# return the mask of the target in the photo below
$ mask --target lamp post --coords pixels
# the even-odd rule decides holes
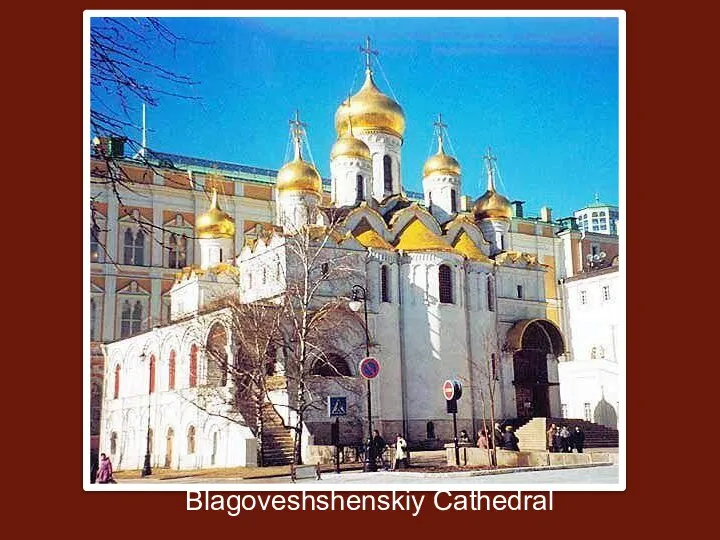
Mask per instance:
[[[150,413],[151,397],[150,386],[151,382],[149,382],[148,393],[148,407],[147,414],[148,418],[147,422],[146,445],[146,453],[144,459],[144,465],[141,473],[142,477],[148,476],[152,474],[151,462],[150,435],[151,426],[150,425]],[[140,356],[142,362],[144,363],[147,355],[143,352]]]
[[[352,294],[352,299],[349,303],[350,310],[358,312],[362,303],[364,314],[365,342],[366,357],[370,357],[369,346],[369,334],[368,323],[367,300],[367,292],[365,288],[359,285],[353,285],[351,290]],[[372,420],[371,397],[371,390],[370,379],[367,379],[367,400],[368,422],[368,436],[366,449],[365,472],[372,472],[377,471],[377,465],[375,461],[374,449],[372,443]]]

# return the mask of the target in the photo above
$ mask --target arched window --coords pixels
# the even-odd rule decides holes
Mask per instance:
[[[116,364],[114,375],[114,384],[113,399],[119,399],[120,388],[121,366]]]
[[[113,431],[110,436],[110,454],[114,455],[117,451],[117,433]]]
[[[100,262],[100,231],[99,225],[95,224],[91,227],[90,236],[90,242],[91,246],[90,253],[91,262]]]
[[[495,311],[495,303],[494,290],[492,278],[488,275],[487,282],[487,291],[488,311]]]
[[[191,425],[188,429],[187,436],[187,454],[194,454],[196,450],[195,427]]]
[[[383,166],[384,190],[385,194],[392,193],[393,189],[392,168],[392,158],[388,155],[383,156]]]
[[[380,274],[381,280],[381,302],[390,302],[389,278],[389,274],[387,265],[382,265]]]
[[[492,378],[495,380],[499,380],[498,372],[497,367],[497,359],[495,353],[491,353],[491,362]]]
[[[435,439],[435,431],[434,424],[432,421],[428,421],[426,425],[426,438],[429,439]]]
[[[335,354],[330,354],[325,358],[318,358],[315,363],[311,372],[312,375],[317,375],[325,377],[352,376],[348,364],[345,359]]]
[[[123,260],[124,264],[133,264],[134,246],[134,237],[131,229],[126,229],[124,235],[124,239]]]
[[[171,350],[169,357],[168,368],[168,390],[175,390],[175,376],[176,368],[175,351]]]
[[[356,177],[356,201],[365,201],[364,188],[364,179],[362,175],[358,174]]]
[[[141,330],[141,326],[143,314],[142,309],[142,305],[140,301],[136,301],[135,305],[131,307],[130,301],[126,300],[123,305],[123,308],[121,314],[121,337],[127,337],[139,332]]]
[[[456,213],[457,211],[457,201],[456,190],[452,188],[450,193],[451,199],[451,213]]]
[[[139,230],[135,238],[134,253],[133,265],[144,265],[144,242],[145,235],[142,230]]]
[[[150,356],[149,367],[149,394],[155,393],[155,384],[156,362],[155,356],[154,354]]]
[[[190,351],[189,372],[189,387],[194,388],[197,384],[197,345],[193,344]]]
[[[440,265],[438,274],[439,278],[439,292],[440,302],[450,304],[454,303],[453,298],[452,273],[450,266],[444,264]]]

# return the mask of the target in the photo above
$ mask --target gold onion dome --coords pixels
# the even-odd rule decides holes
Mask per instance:
[[[500,219],[511,219],[512,215],[512,208],[510,202],[507,198],[493,190],[488,190],[476,201],[473,208],[473,212],[476,220],[491,218]]]
[[[336,112],[335,117],[336,133],[340,136],[348,131],[348,124],[351,116],[354,128],[363,132],[382,132],[397,136],[402,138],[405,128],[405,116],[400,105],[377,88],[372,77],[372,72],[367,69],[365,82],[361,89],[347,100],[343,102]]]
[[[426,161],[423,168],[423,177],[429,176],[432,174],[439,174],[460,176],[461,172],[461,167],[456,159],[444,153],[442,138],[439,138],[439,143],[438,152]]]
[[[361,140],[355,137],[352,132],[352,122],[348,121],[348,128],[346,133],[338,138],[332,147],[330,156],[331,160],[341,156],[350,157],[356,157],[371,160],[371,155],[369,147]]]
[[[278,171],[276,186],[278,190],[287,192],[292,191],[308,192],[322,195],[322,181],[320,175],[312,165],[304,161],[299,151],[299,146],[296,146],[295,159],[291,162],[287,163]]]
[[[211,204],[209,209],[197,218],[195,227],[198,238],[233,238],[235,234],[235,226],[234,221],[231,216],[222,210],[219,206],[217,198],[217,191],[213,189]]]

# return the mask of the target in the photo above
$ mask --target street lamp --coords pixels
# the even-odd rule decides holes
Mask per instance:
[[[368,323],[367,300],[367,292],[365,288],[359,285],[353,285],[351,290],[352,294],[352,299],[348,304],[350,309],[354,312],[358,312],[362,304],[364,312],[365,343],[366,353],[366,358],[370,356],[369,347],[369,334]],[[372,472],[377,471],[377,467],[372,442],[372,420],[371,397],[371,389],[370,380],[368,377],[367,382],[367,400],[368,422],[368,436],[366,449],[365,472]]]
[[[151,404],[150,387],[151,382],[149,382],[148,393],[148,409],[147,413],[148,419],[147,423],[146,446],[146,452],[144,460],[144,465],[141,473],[142,477],[148,476],[152,474],[151,462],[150,435],[151,426],[150,425],[150,406]],[[146,355],[144,351],[140,356],[141,362],[145,363]]]

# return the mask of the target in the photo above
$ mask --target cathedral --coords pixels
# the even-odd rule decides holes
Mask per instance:
[[[561,416],[558,363],[566,352],[556,281],[569,261],[551,226],[538,221],[536,236],[510,229],[517,214],[508,198],[498,191],[496,159],[488,149],[485,159],[488,189],[470,205],[463,197],[461,164],[445,149],[446,130],[441,118],[436,122],[437,148],[424,164],[422,201],[408,197],[402,183],[402,150],[406,119],[401,105],[378,89],[368,51],[362,88],[339,105],[334,120],[337,139],[330,151],[330,195],[326,199],[321,175],[303,155],[304,126],[297,114],[292,122],[293,158],[276,173],[274,223],[237,247],[236,219],[223,208],[222,194],[217,192],[193,225],[200,261],[178,270],[170,290],[170,320],[147,331],[104,344],[104,382],[99,450],[110,454],[116,468],[141,468],[148,455],[152,467],[188,468],[257,465],[259,448],[278,450],[298,432],[291,429],[301,421],[301,448],[306,459],[314,446],[331,444],[333,422],[327,407],[328,395],[347,398],[347,416],[341,418],[340,442],[353,445],[368,436],[368,419],[388,439],[401,432],[413,447],[426,447],[453,440],[453,421],[441,389],[446,379],[459,381],[464,391],[457,403],[457,424],[474,434],[485,418],[518,419]],[[261,412],[253,412],[237,398],[238,380],[221,367],[239,364],[238,318],[223,300],[231,297],[237,306],[261,305],[272,312],[289,295],[295,310],[292,317],[278,323],[287,339],[283,347],[273,347],[266,371],[268,381]],[[298,305],[309,318],[325,309],[336,317],[313,342],[297,339]],[[300,354],[308,360],[303,413],[298,417],[297,388],[290,383]],[[357,368],[367,355],[378,360],[380,373],[368,382]],[[262,439],[256,426],[265,423]]]

